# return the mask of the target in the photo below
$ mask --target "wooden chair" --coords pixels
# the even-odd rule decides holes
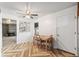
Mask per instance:
[[[53,48],[53,41],[54,39],[52,35],[50,35],[50,37],[48,41],[47,40],[48,46],[48,50],[52,50]]]
[[[40,35],[35,35],[33,38],[33,45],[36,45],[39,49],[41,46],[41,42]]]

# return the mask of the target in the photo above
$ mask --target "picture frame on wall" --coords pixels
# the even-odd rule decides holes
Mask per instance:
[[[19,31],[22,32],[30,32],[30,22],[20,22],[19,25]]]

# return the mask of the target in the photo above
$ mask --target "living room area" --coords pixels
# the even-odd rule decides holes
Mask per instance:
[[[77,2],[8,2],[4,3],[6,2],[1,2],[0,5],[1,9],[0,7],[0,29],[1,27],[0,32],[1,35],[0,36],[2,44],[1,47],[1,56],[4,57],[70,57],[79,56],[78,53],[78,48],[79,44],[78,46],[77,33],[77,24],[78,26],[77,21],[78,21],[77,16],[78,16],[77,13],[78,6]]]

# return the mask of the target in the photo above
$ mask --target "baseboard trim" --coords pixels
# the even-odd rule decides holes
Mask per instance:
[[[75,55],[75,54],[68,51],[67,51],[60,49],[56,49],[59,50],[66,52],[70,54]]]

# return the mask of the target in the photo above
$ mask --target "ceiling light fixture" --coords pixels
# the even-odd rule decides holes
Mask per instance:
[[[28,15],[24,16],[29,19],[30,19],[30,16]]]
[[[24,13],[23,10],[20,10],[21,11],[23,12],[21,13],[17,13],[20,14],[22,15],[22,17],[33,19],[36,15],[37,16],[39,15],[36,13],[31,13],[34,11],[31,10],[31,6],[29,2],[27,4],[26,2]],[[18,10],[18,11],[19,11],[19,10]]]

